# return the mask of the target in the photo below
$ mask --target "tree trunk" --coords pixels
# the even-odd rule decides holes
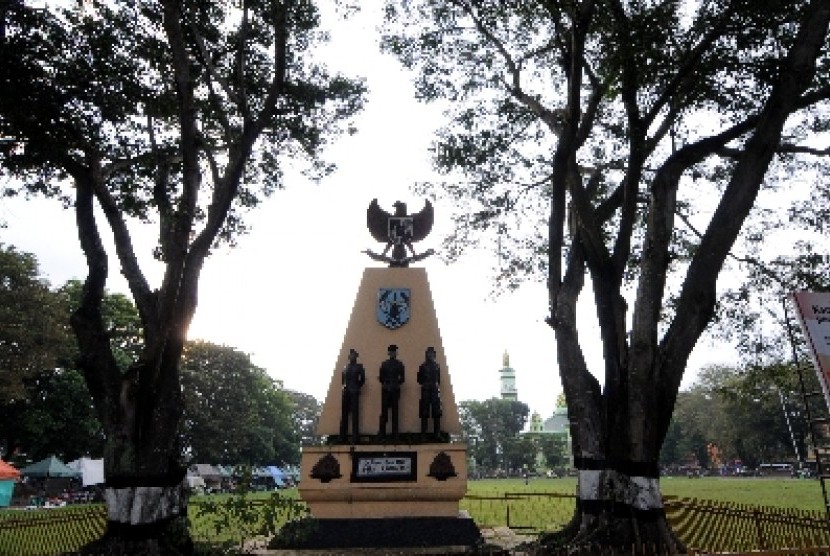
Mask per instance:
[[[177,388],[171,392],[172,385],[167,392],[157,391],[148,399],[127,394],[122,389],[118,426],[108,429],[104,456],[106,484],[104,494],[107,507],[107,524],[104,536],[83,548],[80,554],[122,554],[183,555],[192,554],[193,548],[187,524],[187,501],[188,493],[185,480],[186,468],[180,465],[176,431],[181,408]],[[164,377],[174,374],[165,369]],[[124,383],[133,384],[128,378]]]
[[[602,553],[627,554],[686,554],[686,549],[682,542],[676,537],[666,519],[658,479],[645,468],[627,473],[606,467],[600,462],[583,461],[578,463],[579,471],[577,503],[573,519],[563,530],[542,537],[539,542],[548,550],[577,551],[601,547]],[[593,470],[589,467],[602,467]],[[647,475],[634,474],[643,472]]]
[[[183,477],[175,484],[164,486],[112,486],[109,480],[105,492],[107,507],[107,525],[104,535],[81,549],[78,554],[113,555],[189,555],[193,553],[193,546],[189,533],[187,519],[187,494],[182,472],[170,476],[168,482],[174,482],[177,475]],[[165,481],[158,477],[154,482],[160,485]]]

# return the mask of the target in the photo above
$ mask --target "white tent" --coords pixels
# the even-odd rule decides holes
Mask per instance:
[[[104,470],[103,459],[93,459],[84,457],[68,463],[67,466],[74,470],[79,471],[82,475],[82,484],[84,487],[104,483]]]
[[[188,473],[185,478],[188,487],[192,490],[205,489],[206,485],[204,480],[202,477]]]

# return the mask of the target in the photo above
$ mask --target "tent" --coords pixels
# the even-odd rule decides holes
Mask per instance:
[[[222,485],[222,473],[214,466],[207,464],[193,464],[188,469],[188,475],[202,478],[202,485],[212,489],[220,489]]]
[[[13,466],[2,460],[0,460],[0,480],[9,480],[7,479],[15,480],[19,478],[21,474],[21,472]]]
[[[21,475],[25,477],[44,478],[80,478],[82,474],[78,471],[73,470],[55,456],[51,456],[45,459],[27,466],[20,470]]]
[[[10,503],[14,488],[15,481],[20,477],[20,471],[4,461],[0,460],[0,507],[7,507]]]
[[[206,488],[205,482],[203,478],[197,475],[194,475],[188,472],[185,478],[187,486],[190,490],[202,490]]]
[[[290,479],[291,483],[295,485],[299,482],[300,478],[300,470],[298,466],[290,465],[283,468],[284,471],[288,479]]]
[[[286,474],[279,468],[275,466],[267,466],[266,468],[273,480],[275,488],[285,488],[285,480]]]
[[[67,467],[81,473],[82,485],[83,487],[104,483],[104,470],[103,459],[93,459],[85,457],[67,463]]]

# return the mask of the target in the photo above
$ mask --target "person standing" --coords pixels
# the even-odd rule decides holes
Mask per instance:
[[[349,361],[342,374],[341,416],[340,427],[340,433],[341,441],[345,441],[347,433],[349,417],[351,417],[352,423],[352,444],[358,443],[359,435],[359,403],[360,391],[365,381],[365,370],[362,364],[358,363],[357,359],[359,355],[355,349],[350,349],[348,357]]]
[[[396,437],[400,431],[398,425],[400,389],[405,379],[405,368],[402,362],[397,359],[397,346],[393,344],[388,346],[388,359],[381,364],[379,375],[382,390],[381,407],[381,413],[379,423],[379,436],[385,436],[389,413],[391,412],[391,434]]]

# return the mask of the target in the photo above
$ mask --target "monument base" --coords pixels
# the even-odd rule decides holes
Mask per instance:
[[[298,486],[299,495],[306,503],[312,517],[320,519],[359,519],[436,517],[458,519],[460,501],[466,494],[467,480],[466,443],[435,443],[417,445],[401,444],[377,444],[314,446],[303,447],[301,462],[301,480]]]
[[[478,528],[470,517],[463,516],[455,517],[425,517],[358,519],[311,519],[287,524],[271,544],[270,548],[323,550],[360,548],[373,549],[377,548],[404,549],[442,547],[442,552],[463,552],[482,543],[482,538]]]

